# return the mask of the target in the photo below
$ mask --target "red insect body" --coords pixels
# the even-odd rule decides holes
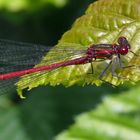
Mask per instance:
[[[15,77],[21,76],[27,74],[33,73],[41,71],[48,71],[56,69],[60,67],[62,67],[72,65],[77,65],[84,64],[92,62],[93,58],[96,59],[112,59],[110,58],[114,55],[126,55],[128,52],[130,48],[130,46],[126,38],[124,37],[120,37],[118,40],[118,45],[116,44],[99,44],[91,45],[87,50],[84,57],[80,57],[75,59],[65,61],[57,63],[51,64],[44,66],[40,66],[24,70],[2,74],[0,76],[0,80],[4,80]]]
[[[41,66],[32,68],[25,70],[18,71],[5,74],[0,75],[0,80],[4,80],[15,77],[21,76],[27,74],[33,73],[41,71],[45,71],[45,70],[47,71],[57,69],[57,68],[66,66],[70,65],[74,65],[83,64],[88,62],[88,58],[86,57],[82,57],[80,58],[76,58],[78,59],[71,60],[64,62],[57,63],[44,66]]]

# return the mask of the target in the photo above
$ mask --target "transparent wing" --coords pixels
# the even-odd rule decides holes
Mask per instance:
[[[11,92],[16,91],[16,87],[15,83],[18,82],[19,78],[20,77],[16,77],[14,78],[0,81],[0,96],[4,94],[13,93]]]
[[[0,80],[0,95],[1,95],[8,93],[12,93],[10,92],[16,89],[16,85],[15,85],[20,79],[20,77],[15,77],[13,78],[12,78],[4,80]],[[49,72],[51,71],[41,71],[43,72],[38,72],[34,73],[31,77],[31,74],[28,74],[24,75],[25,80],[26,78],[25,82],[20,83],[20,87],[28,87],[29,84],[33,82],[35,83],[39,81],[43,78],[44,78],[44,75]],[[11,70],[14,71],[18,69],[18,71],[20,67],[18,66],[14,66],[16,67],[11,66],[12,69],[8,69],[11,67],[9,66],[5,67],[7,68],[2,69],[1,67],[0,70],[1,74],[2,72],[5,73],[5,69],[6,69],[7,72],[11,72]],[[21,66],[21,70],[23,70],[23,66]],[[71,58],[72,60],[73,55]],[[26,65],[25,68],[26,70]]]
[[[85,53],[85,50],[79,49],[81,48],[77,49],[73,45],[72,47],[66,48],[66,46],[58,46],[54,49],[51,48],[53,47],[47,47],[43,45],[40,45],[25,43],[13,41],[5,40],[0,39],[0,71],[1,75],[3,73],[11,72],[19,70],[27,69],[32,67],[40,62],[45,55],[47,54],[50,49],[52,49],[50,52],[49,53],[49,57],[43,61],[44,65],[48,63],[55,63],[55,62],[66,58],[70,58],[73,56],[77,55],[81,55]]]
[[[42,64],[44,65],[48,63],[51,64],[51,63],[55,63],[61,60],[69,60],[74,58],[78,56],[80,57],[80,56],[85,54],[86,49],[81,49],[80,47],[78,48],[77,46],[73,46],[66,48],[66,46],[58,46],[54,49],[52,49],[52,47],[45,47],[47,46],[33,44],[18,42],[6,40],[0,40],[0,74],[8,73],[10,72],[28,69],[28,68],[32,68],[35,65],[39,63],[42,59],[48,52],[51,48],[52,50],[49,52],[49,56],[48,58],[43,60]],[[15,89],[15,84],[19,79],[19,77],[9,79],[0,81],[0,94],[4,94],[7,93],[13,89]],[[33,77],[33,80],[39,80],[46,72],[45,70],[44,72],[40,72],[36,77],[36,73]],[[24,85],[28,84],[30,83],[21,83]],[[26,77],[27,77],[28,80],[28,74]]]

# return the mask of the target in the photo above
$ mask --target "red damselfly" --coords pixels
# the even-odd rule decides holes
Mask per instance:
[[[120,78],[126,78],[115,74],[115,71],[118,63],[119,64],[121,69],[122,68],[133,67],[131,66],[123,66],[123,64],[121,60],[121,55],[126,55],[130,52],[130,45],[128,41],[125,37],[119,37],[118,39],[118,43],[114,44],[97,44],[89,45],[91,46],[87,49],[83,50],[84,49],[79,49],[77,50],[73,48],[64,49],[60,47],[61,48],[53,49],[56,51],[51,51],[49,52],[54,53],[53,57],[48,60],[45,60],[43,66],[38,66],[34,67],[35,64],[39,63],[39,62],[42,58],[42,56],[46,55],[50,48],[40,45],[36,45],[17,42],[4,40],[0,40],[0,50],[1,54],[0,59],[0,93],[7,91],[5,86],[8,86],[8,88],[11,88],[14,83],[18,81],[18,77],[32,73],[37,73],[35,72],[43,71],[45,72],[54,70],[61,67],[64,67],[72,65],[83,65],[87,63],[91,63],[91,69],[93,74],[93,64],[92,62],[100,60],[102,61],[105,60],[110,60],[109,64],[107,66],[102,72],[99,77],[101,81],[106,72],[112,64],[112,76],[114,76]],[[64,53],[60,58],[56,57],[57,58],[54,57],[56,52],[57,51],[63,51],[68,53]],[[60,59],[64,58],[66,57],[69,59],[59,62],[57,61]],[[76,55],[80,56],[76,58],[75,57]],[[49,62],[49,64],[46,63]],[[111,60],[114,59],[113,61]]]

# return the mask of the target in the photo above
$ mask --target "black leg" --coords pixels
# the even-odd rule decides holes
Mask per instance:
[[[92,62],[91,61],[90,65],[91,63],[91,72],[93,75],[94,71]]]
[[[99,78],[99,79],[105,83],[106,83],[115,87],[117,87],[117,86],[110,83],[102,79],[104,75],[105,75],[107,70],[108,70],[112,63],[112,59],[110,62],[100,75]]]
[[[114,61],[111,60],[110,62],[100,75],[99,78],[101,80],[104,82],[108,83],[112,85],[112,84],[102,79],[106,72],[108,70],[112,63],[113,61],[112,72],[112,76],[115,77],[124,79],[128,79],[132,81],[133,82],[132,80],[128,78],[123,76],[117,76],[119,75],[115,74],[115,70],[116,70],[118,63],[120,66],[120,68],[126,68],[133,67],[136,65],[127,66],[123,66],[123,64],[121,60],[120,55],[117,55],[114,59]],[[113,85],[113,86],[117,87],[114,85]]]
[[[93,63],[92,64],[93,61],[90,62],[91,66],[91,73],[87,73],[90,74],[94,74],[94,72]],[[94,61],[94,64],[96,62],[100,62],[106,60],[104,59],[100,59],[102,60],[98,60]]]
[[[118,55],[118,59],[120,67],[121,68],[126,68],[135,67],[135,65],[125,66],[123,64],[121,60],[121,59],[120,55]]]
[[[92,62],[90,62],[91,68],[91,72],[87,73],[90,74],[92,74],[93,76],[94,70]]]
[[[100,75],[99,78],[101,81],[102,79],[102,78],[105,74],[107,70],[108,70],[112,63],[112,59],[107,66]]]
[[[117,55],[116,57],[113,64],[112,69],[112,76],[114,77],[126,79],[128,78],[122,76],[118,76],[115,72],[116,69],[118,64],[119,64],[122,69],[123,65],[119,57]]]
[[[127,79],[133,82],[134,81],[126,77],[117,75],[116,73],[115,75],[115,70],[116,70],[118,63],[120,66],[120,68],[125,68],[134,67],[134,65],[128,66],[123,66],[123,64],[121,60],[120,55],[119,55],[115,58],[115,62],[113,63],[112,70],[112,76],[119,78],[126,79]]]

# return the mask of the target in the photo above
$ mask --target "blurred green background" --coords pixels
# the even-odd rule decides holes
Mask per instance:
[[[131,88],[123,86],[118,88],[112,88],[109,84],[105,84],[99,87],[93,86],[89,86],[81,87],[75,86],[67,88],[62,86],[52,87],[47,86],[41,87],[36,88],[30,91],[25,93],[27,97],[26,100],[21,100],[16,94],[16,92],[9,95],[4,95],[0,97],[0,140],[51,140],[62,131],[67,129],[70,125],[74,123],[74,119],[78,114],[92,110],[96,109],[100,104],[104,104],[104,99],[108,97],[113,96],[114,100],[118,96],[123,93],[126,95]],[[93,2],[93,0],[0,0],[0,38],[3,38],[12,40],[43,44],[52,46],[56,44],[63,34],[65,32],[70,29],[73,23],[79,16],[83,15],[89,4]],[[101,139],[101,137],[92,138],[84,136],[77,140]],[[135,87],[130,94],[135,93]],[[112,139],[114,138],[109,136],[105,139]],[[109,102],[109,106],[113,106],[112,102]],[[125,101],[125,97],[120,101],[121,102]],[[116,106],[121,107],[116,102]],[[127,114],[132,116],[131,120],[133,118],[132,114]],[[138,117],[140,112],[137,112]],[[139,93],[140,89],[136,91]],[[121,112],[125,114],[124,110]],[[69,140],[76,140],[75,138]],[[134,86],[138,88],[138,85]],[[127,103],[124,108],[127,107]],[[134,106],[135,101],[133,101]],[[139,107],[139,104],[136,105]]]

